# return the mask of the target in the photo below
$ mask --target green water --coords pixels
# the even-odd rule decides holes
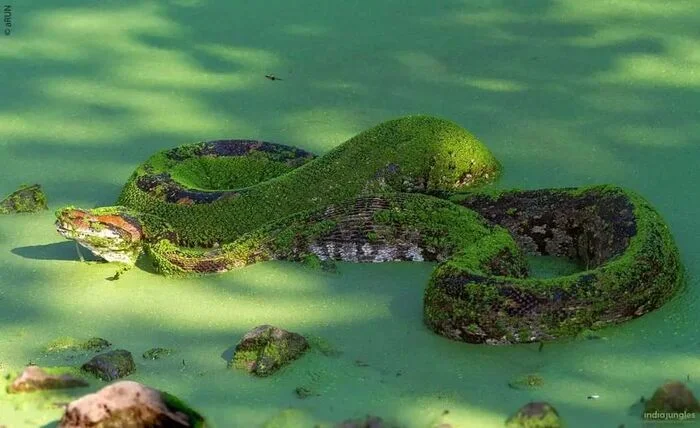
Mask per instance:
[[[700,395],[699,325],[700,219],[699,171],[700,99],[700,5],[694,0],[575,0],[514,2],[473,0],[299,1],[236,2],[188,0],[96,3],[76,0],[15,2],[11,36],[0,35],[0,194],[8,193],[25,181],[44,184],[52,210],[68,203],[88,207],[111,204],[134,167],[157,150],[203,139],[239,137],[269,140],[323,153],[358,132],[384,120],[411,113],[427,113],[454,120],[480,137],[502,162],[506,172],[499,186],[531,188],[569,186],[610,182],[632,188],[647,197],[666,218],[682,252],[690,279],[685,291],[661,309],[629,323],[598,332],[599,340],[575,340],[543,346],[488,347],[452,342],[430,333],[421,323],[421,298],[432,264],[341,265],[337,276],[285,263],[266,263],[223,275],[175,281],[136,269],[118,281],[104,280],[115,272],[108,266],[77,263],[74,247],[54,233],[51,213],[0,217],[0,362],[3,371],[18,369],[30,361],[39,362],[42,345],[58,336],[100,336],[135,353],[138,369],[131,379],[164,389],[187,400],[219,427],[257,427],[289,406],[305,411],[314,421],[331,422],[372,413],[418,428],[445,421],[456,427],[499,427],[510,413],[531,399],[551,401],[571,427],[641,427],[637,401],[667,379],[685,380]],[[271,379],[256,379],[227,370],[223,355],[249,329],[263,322],[322,337],[343,352],[337,358],[311,353]],[[60,396],[8,397],[0,391],[0,423],[12,428],[51,425],[62,413],[50,403],[64,401]],[[512,390],[507,384],[512,377],[535,371],[546,383],[535,391]],[[162,361],[143,361],[139,355],[152,346],[175,347],[178,353]],[[309,383],[321,394],[300,401],[293,389]],[[266,80],[268,72],[285,80]]]

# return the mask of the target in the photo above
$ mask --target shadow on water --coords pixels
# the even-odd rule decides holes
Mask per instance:
[[[10,251],[14,254],[28,259],[39,260],[51,260],[76,261],[80,258],[76,247],[76,243],[71,241],[60,242],[48,244],[22,247],[15,248]],[[89,251],[85,249],[80,249],[80,253],[86,261],[100,261],[101,259],[95,256]]]

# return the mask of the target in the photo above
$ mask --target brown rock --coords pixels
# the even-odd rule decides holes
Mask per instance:
[[[171,396],[136,382],[130,381],[120,381],[105,387],[96,393],[86,395],[68,404],[58,428],[117,427],[141,428],[160,427],[204,427],[204,419],[198,414]]]
[[[34,391],[52,389],[58,389],[82,387],[88,386],[88,383],[84,380],[66,373],[65,374],[51,375],[38,366],[27,366],[24,370],[7,388],[8,393],[30,392]]]
[[[681,382],[676,381],[666,383],[657,389],[651,398],[645,402],[644,413],[652,413],[656,411],[661,412],[700,412],[700,405],[690,389]]]

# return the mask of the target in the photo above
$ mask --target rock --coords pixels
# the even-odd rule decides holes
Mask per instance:
[[[511,380],[508,384],[509,387],[513,389],[522,390],[537,389],[544,385],[544,379],[540,376],[536,374],[529,374],[525,375],[519,376]]]
[[[70,374],[76,369],[63,367],[61,368],[43,369],[38,366],[28,366],[23,371],[7,388],[8,393],[30,392],[35,391],[53,389],[64,389],[90,386],[85,380]]]
[[[295,393],[299,399],[304,399],[312,396],[316,396],[320,395],[313,390],[307,387],[301,386],[296,388],[295,389]]]
[[[240,342],[236,345],[233,357],[229,362],[229,367],[244,369],[258,376],[268,376],[293,360],[300,357],[309,347],[307,340],[299,334],[268,325],[261,325],[246,333]]]
[[[143,358],[149,360],[156,360],[166,356],[170,355],[174,352],[170,349],[157,347],[156,348],[152,348],[144,352],[142,355]]]
[[[173,396],[133,381],[120,381],[105,387],[95,393],[86,395],[68,404],[59,424],[59,428],[118,427],[140,428],[161,427],[205,427],[205,421],[203,417]]]
[[[684,384],[677,381],[666,383],[657,389],[651,398],[644,403],[644,413],[665,412],[700,412],[700,405],[690,389]]]
[[[98,337],[94,337],[86,340],[82,340],[71,337],[61,337],[49,343],[43,352],[47,353],[74,352],[81,352],[85,351],[92,352],[99,352],[113,345],[107,340]]]
[[[119,349],[95,356],[81,367],[82,370],[93,374],[104,381],[112,381],[127,376],[135,371],[136,367],[131,353],[123,349]]]
[[[19,189],[12,193],[0,202],[0,214],[23,213],[30,213],[48,209],[46,197],[42,190],[40,185],[36,184],[32,185],[22,185]]]
[[[556,410],[549,404],[545,402],[530,402],[521,408],[506,421],[506,427],[511,428],[562,428],[563,424]]]
[[[350,419],[342,422],[336,425],[335,428],[397,428],[397,425],[386,423],[382,418],[375,416],[368,415],[364,418],[358,419]]]

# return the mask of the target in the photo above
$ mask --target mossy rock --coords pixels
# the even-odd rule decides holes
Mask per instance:
[[[81,366],[81,370],[92,374],[104,381],[111,381],[122,378],[131,374],[136,371],[136,365],[130,352],[126,350],[120,349],[97,355]]]
[[[532,402],[527,404],[520,409],[506,421],[506,428],[563,428],[564,424],[557,412],[551,405],[545,402]]]
[[[32,213],[48,209],[47,200],[45,195],[39,184],[23,185],[18,189],[0,201],[0,214],[25,213]]]
[[[271,375],[285,365],[298,358],[308,349],[309,345],[305,338],[301,335],[268,325],[263,325],[255,328],[246,334],[236,346],[233,356],[229,362],[229,366],[238,369],[243,369],[251,373],[262,377]]]
[[[668,227],[648,202],[633,192],[614,186],[593,186],[584,188],[531,190],[527,191],[473,192],[448,196],[451,200],[479,213],[491,224],[505,228],[513,235],[519,247],[529,254],[579,258],[587,269],[570,275],[551,278],[528,278],[459,269],[449,263],[439,265],[432,277],[425,296],[425,320],[434,331],[453,339],[476,343],[516,343],[542,341],[574,336],[585,330],[596,329],[638,317],[661,306],[675,295],[683,285],[684,273],[679,253]],[[517,207],[515,213],[507,213],[513,207]]]
[[[171,349],[159,347],[155,347],[157,348],[152,348],[146,351],[142,354],[142,358],[148,360],[156,360],[172,355],[174,351]]]
[[[73,337],[65,336],[56,339],[47,344],[44,350],[44,354],[52,354],[68,352],[99,352],[110,347],[112,344],[107,340],[97,337],[90,338],[86,340],[78,339]]]

